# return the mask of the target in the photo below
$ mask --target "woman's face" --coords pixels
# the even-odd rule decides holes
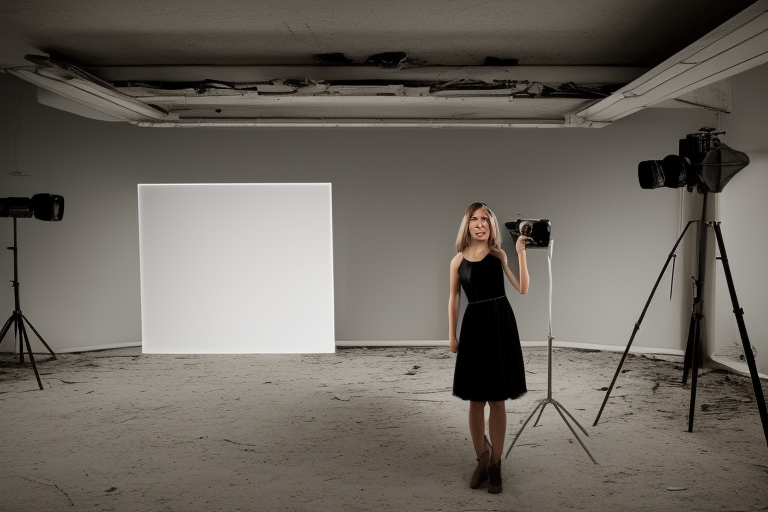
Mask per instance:
[[[489,215],[483,208],[479,208],[471,214],[469,221],[469,230],[472,240],[487,242],[491,233],[491,220]]]

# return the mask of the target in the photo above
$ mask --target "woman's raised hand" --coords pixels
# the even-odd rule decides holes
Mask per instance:
[[[525,250],[528,244],[527,243],[528,240],[533,240],[529,237],[520,235],[518,238],[515,245],[515,248],[518,253]]]

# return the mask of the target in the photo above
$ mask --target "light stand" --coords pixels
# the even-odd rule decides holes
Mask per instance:
[[[660,282],[670,263],[676,256],[675,252],[691,224],[698,221],[691,221],[688,222],[673,247],[655,283],[637,322],[635,323],[634,328],[629,341],[621,358],[614,376],[607,390],[605,398],[594,422],[592,426],[597,426],[598,422],[612,390],[615,384],[621,369],[628,354],[635,337],[640,328],[642,322]],[[693,327],[693,319],[691,324]]]
[[[539,400],[535,408],[527,418],[513,440],[504,458],[507,458],[513,447],[527,425],[538,410],[538,416],[533,426],[537,426],[546,406],[551,403],[595,465],[597,462],[589,451],[567,418],[569,418],[581,429],[584,434],[588,436],[587,432],[571,414],[568,410],[552,397],[552,348],[554,337],[552,334],[552,272],[551,265],[553,244],[554,240],[550,239],[548,247],[549,285],[549,329],[547,337],[548,339],[548,372],[547,397]]]
[[[766,442],[768,444],[768,412],[759,376],[743,318],[743,311],[739,306],[727,257],[719,222],[705,222],[706,204],[706,192],[704,198],[704,208],[700,225],[698,275],[686,348],[683,381],[686,385],[689,368],[693,365],[688,432],[692,432],[694,417],[697,382],[698,366],[701,355],[701,329],[703,294],[705,232],[707,226],[713,227],[716,237],[720,254],[719,259],[722,263],[745,355],[748,365]],[[655,284],[637,323],[636,323],[630,339],[593,425],[597,425],[632,343],[659,283],[671,259],[675,256],[675,252],[690,225],[695,221],[689,221],[674,246]]]
[[[40,378],[31,348],[28,335],[24,323],[25,321],[55,360],[56,355],[25,316],[22,313],[20,306],[18,271],[17,225],[17,218],[13,216],[13,237],[14,245],[7,250],[13,250],[14,274],[14,278],[12,284],[14,290],[15,308],[0,332],[0,344],[12,325],[14,326],[14,334],[18,337],[19,345],[19,364],[23,364],[24,360],[24,346],[25,346],[40,389],[44,389]]]

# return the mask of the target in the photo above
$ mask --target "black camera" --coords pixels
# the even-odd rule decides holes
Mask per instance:
[[[511,222],[506,222],[505,225],[512,237],[515,244],[519,236],[525,236],[529,238],[527,242],[527,247],[548,247],[550,242],[551,232],[551,222],[546,219],[518,219],[517,221]]]

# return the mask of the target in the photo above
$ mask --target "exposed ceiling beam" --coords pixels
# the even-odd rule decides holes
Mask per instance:
[[[390,69],[367,65],[337,66],[198,66],[80,68],[46,57],[28,56],[34,66],[15,68],[8,71],[50,92],[37,95],[41,103],[73,113],[100,120],[123,120],[142,126],[446,126],[536,127],[570,126],[570,114],[584,108],[644,72],[643,68],[602,67],[408,66]],[[599,126],[579,120],[575,126]]]
[[[666,100],[678,98],[686,94],[757,66],[768,62],[768,0],[760,0],[702,38],[604,99],[577,113],[576,117],[588,122],[610,123],[644,108],[656,105]]]
[[[160,120],[168,116],[167,112],[130,97],[116,90],[109,84],[77,68],[45,59],[38,59],[35,67],[28,67],[9,69],[9,73],[70,100],[117,118],[129,121]]]
[[[407,65],[394,68],[384,68],[370,65],[252,66],[107,66],[82,68],[88,73],[110,83],[147,81],[168,82],[196,82],[213,79],[224,82],[243,83],[254,83],[298,77],[315,81],[370,80],[393,82],[446,82],[458,80],[495,81],[522,81],[559,84],[569,82],[580,84],[625,84],[648,72],[649,68],[626,66],[450,66],[445,65],[435,66]]]

